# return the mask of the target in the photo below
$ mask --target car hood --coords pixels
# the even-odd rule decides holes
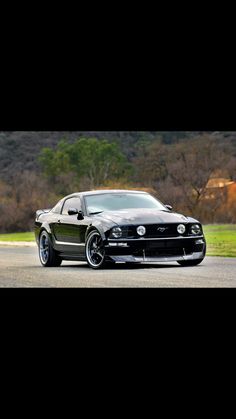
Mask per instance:
[[[99,215],[100,220],[102,218],[106,220],[114,223],[118,225],[131,225],[129,224],[138,225],[146,224],[177,223],[184,223],[189,222],[189,218],[181,214],[176,213],[167,211],[163,211],[152,209],[134,209],[130,210],[110,211],[105,211]]]

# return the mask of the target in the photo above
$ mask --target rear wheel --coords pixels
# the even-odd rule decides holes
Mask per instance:
[[[179,264],[182,266],[195,266],[199,264],[203,261],[203,257],[202,259],[193,260],[183,261],[178,261],[178,265]]]
[[[86,240],[85,250],[86,252],[86,259],[89,266],[94,269],[100,269],[106,266],[105,258],[105,249],[103,243],[102,237],[101,236],[97,230],[92,230],[94,231],[90,232]]]
[[[48,234],[45,230],[41,233],[39,240],[39,256],[41,264],[45,267],[56,267],[61,265],[62,260],[57,254],[53,248]]]

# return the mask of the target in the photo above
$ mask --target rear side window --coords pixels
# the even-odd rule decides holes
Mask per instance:
[[[81,209],[81,203],[80,198],[76,197],[77,198],[70,198],[65,201],[62,212],[63,215],[68,215],[68,209],[71,208],[76,208],[79,212]]]

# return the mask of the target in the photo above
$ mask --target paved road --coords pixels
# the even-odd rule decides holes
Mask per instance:
[[[89,268],[86,263],[78,262],[63,262],[61,267],[57,268],[43,268],[40,264],[38,258],[37,249],[33,247],[4,247],[0,246],[0,287],[236,287],[236,258],[207,257],[202,264],[196,267],[181,267],[176,262],[165,264],[161,263],[157,264],[148,264],[136,265],[130,268],[123,264],[118,264],[115,268],[107,269],[100,271],[95,271]]]

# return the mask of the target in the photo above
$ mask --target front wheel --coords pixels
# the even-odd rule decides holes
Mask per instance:
[[[62,260],[57,254],[53,248],[48,234],[44,229],[41,234],[39,240],[39,256],[41,264],[45,267],[56,267],[61,265]]]
[[[203,261],[203,257],[202,259],[191,260],[185,261],[178,261],[178,265],[179,264],[182,266],[195,266],[199,264]]]
[[[106,266],[105,258],[105,249],[104,247],[102,238],[98,231],[94,230],[90,232],[86,240],[85,250],[86,254],[86,259],[89,266],[94,269],[100,269]]]

